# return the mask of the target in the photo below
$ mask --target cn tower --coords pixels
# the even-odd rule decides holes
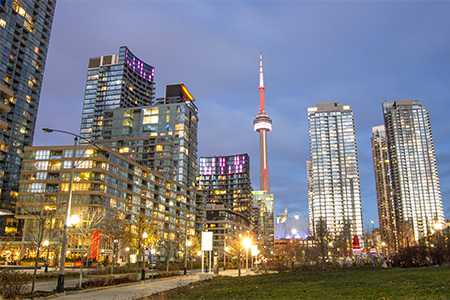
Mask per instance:
[[[259,86],[260,96],[260,103],[259,110],[258,114],[253,122],[254,126],[254,130],[259,133],[260,137],[260,191],[266,191],[266,194],[270,194],[269,170],[268,169],[267,144],[267,134],[272,128],[272,121],[269,116],[265,113],[264,90],[265,90],[263,76],[262,57],[262,53],[260,53],[260,82]]]

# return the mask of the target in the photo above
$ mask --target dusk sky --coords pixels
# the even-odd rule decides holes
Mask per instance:
[[[253,189],[259,189],[259,135],[253,131],[253,120],[258,113],[259,99],[259,51],[263,53],[266,111],[273,121],[273,129],[268,135],[269,166],[271,190],[275,198],[275,213],[280,215],[287,206],[291,217],[297,212],[302,216],[308,216],[306,169],[309,151],[307,108],[322,102],[338,102],[349,105],[354,112],[359,160],[364,227],[368,230],[371,218],[379,225],[370,140],[372,127],[383,124],[382,102],[403,99],[417,99],[430,111],[445,217],[450,219],[450,124],[449,120],[450,56],[450,2],[442,1],[169,1],[80,1],[58,0],[53,26],[39,108],[34,145],[71,145],[72,137],[61,134],[43,134],[40,128],[47,127],[79,133],[88,61],[92,57],[118,53],[120,46],[125,45],[138,57],[155,68],[156,95],[163,98],[165,84],[183,82],[190,91],[199,110],[199,126],[198,157],[246,153],[250,154]]]

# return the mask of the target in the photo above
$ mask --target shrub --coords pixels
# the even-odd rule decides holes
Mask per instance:
[[[8,299],[16,298],[17,296],[25,294],[30,292],[30,288],[28,285],[29,279],[30,281],[30,276],[23,272],[12,270],[3,270],[0,274],[0,294],[3,298]]]
[[[90,279],[87,281],[82,283],[82,288],[91,288],[108,286],[126,283],[138,281],[137,280],[135,275],[128,275],[130,276],[125,276],[115,277],[111,276],[94,278]],[[78,283],[77,288],[79,288],[79,284]]]
[[[114,274],[116,274],[131,273],[136,272],[142,268],[141,266],[138,266],[134,264],[126,264],[128,265],[118,266],[114,267]],[[109,266],[92,272],[89,274],[100,275],[106,275],[111,274],[111,267]]]
[[[427,250],[425,246],[410,246],[412,247],[408,247],[400,249],[398,253],[397,258],[401,267],[416,267],[423,266],[427,264]]]

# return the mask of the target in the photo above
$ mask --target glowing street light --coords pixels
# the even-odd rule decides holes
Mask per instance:
[[[154,259],[156,251],[153,247],[150,252],[151,253],[152,269],[152,280],[154,277],[154,270],[156,267],[156,262],[155,265],[153,265],[153,261],[156,259]]]
[[[84,139],[78,135],[67,131],[47,128],[42,128],[43,132],[46,133],[58,132],[74,136],[74,141],[70,172],[68,192],[68,197],[66,213],[64,225],[62,244],[61,250],[60,267],[58,275],[56,291],[58,293],[64,292],[64,280],[65,264],[67,248],[67,229],[70,223],[70,215],[72,198],[74,175],[76,155],[76,151],[79,138]],[[86,141],[94,146],[100,150],[107,157],[110,155],[104,151],[91,141],[85,139]]]
[[[245,246],[246,252],[246,270],[247,274],[249,272],[248,267],[248,250],[251,246],[251,242],[250,238],[246,237],[245,239],[244,237],[243,244],[244,248]]]
[[[226,253],[229,251],[229,247],[227,245],[224,250],[224,270],[226,270]]]
[[[77,215],[72,215],[69,220],[69,224],[68,225],[69,227],[77,224],[80,222],[80,217]]]
[[[143,259],[143,268],[141,272],[141,280],[144,281],[145,279],[145,261],[146,259],[145,254],[145,250],[144,241],[143,241],[142,245]],[[147,239],[148,237],[148,235],[145,231],[142,235],[142,239],[144,240]]]
[[[47,240],[43,242],[43,246],[47,247],[47,253],[45,267],[44,272],[46,273],[48,272],[48,268],[49,252],[49,241]]]

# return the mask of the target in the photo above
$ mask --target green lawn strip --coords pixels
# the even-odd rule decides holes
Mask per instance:
[[[217,277],[212,281],[205,283],[199,283],[196,288],[189,286],[183,289],[182,296],[173,290],[165,296],[169,299],[212,299],[216,300],[225,299],[345,299],[450,299],[450,267],[431,268],[397,269],[348,269],[328,271],[318,271],[292,272],[276,274],[268,274],[253,276],[233,277]]]

